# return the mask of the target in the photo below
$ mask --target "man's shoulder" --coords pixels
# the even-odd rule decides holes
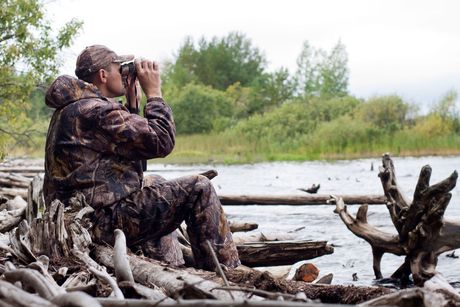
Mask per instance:
[[[77,107],[83,112],[94,111],[107,111],[119,109],[122,109],[123,107],[120,103],[115,101],[115,100],[103,97],[91,97],[87,98],[83,98],[75,102]]]

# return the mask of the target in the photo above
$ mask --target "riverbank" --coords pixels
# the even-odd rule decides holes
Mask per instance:
[[[222,133],[218,134],[207,134],[181,135],[177,136],[175,148],[167,158],[151,161],[155,163],[174,164],[228,164],[226,165],[282,161],[300,162],[305,161],[327,161],[348,160],[370,158],[379,158],[383,153],[388,152],[394,156],[405,157],[444,156],[455,156],[460,155],[460,135],[453,134],[429,138],[418,137],[407,133],[400,133],[390,137],[382,138],[371,143],[363,143],[349,142],[342,146],[327,146],[323,144],[310,144],[304,140],[297,143],[293,141],[280,144],[260,140],[252,141],[242,136]],[[6,149],[7,157],[25,157],[44,159],[44,138],[36,139],[33,146],[26,147],[20,146],[12,146]]]

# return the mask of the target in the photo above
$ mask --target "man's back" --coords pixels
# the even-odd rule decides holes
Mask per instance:
[[[56,198],[65,202],[77,191],[82,191],[93,208],[112,204],[141,188],[142,182],[142,168],[140,160],[167,155],[173,148],[175,130],[169,107],[159,101],[148,105],[145,118],[132,114],[120,104],[103,97],[93,85],[68,76],[61,76],[51,86],[46,97],[47,104],[56,109],[49,127],[46,147],[44,192],[45,202],[49,203]]]

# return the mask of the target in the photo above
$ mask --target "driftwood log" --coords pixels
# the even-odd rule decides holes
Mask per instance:
[[[293,264],[299,261],[311,259],[328,254],[332,254],[334,250],[332,246],[327,244],[327,241],[319,241],[298,240],[294,241],[276,241],[256,242],[237,244],[238,253],[239,253],[242,264],[250,267],[261,266],[272,266]]]
[[[367,205],[361,206],[358,211],[356,217],[351,216],[347,211],[343,201],[340,197],[333,197],[336,204],[336,211],[349,230],[369,243],[372,247],[374,272],[377,279],[383,278],[380,267],[384,252],[406,257],[404,263],[393,273],[392,278],[400,279],[403,285],[408,283],[410,273],[416,285],[421,286],[429,279],[435,275],[438,255],[443,252],[455,249],[460,247],[460,223],[446,220],[442,217],[451,198],[450,191],[455,187],[458,175],[455,170],[447,179],[430,186],[431,166],[423,166],[415,190],[412,202],[408,201],[397,185],[394,165],[389,155],[385,154],[382,159],[382,165],[379,171],[379,175],[387,200],[387,204],[393,224],[397,231],[396,235],[382,231],[367,223]]]
[[[257,267],[287,265],[291,265],[297,262],[314,258],[333,253],[335,249],[325,241],[298,240],[294,240],[294,235],[289,233],[266,233],[252,232],[238,233],[234,234],[234,239],[242,265],[250,267]],[[179,240],[186,264],[190,267],[194,265],[193,255],[191,249],[190,242],[186,237],[187,233],[186,229],[186,225],[181,225],[181,231],[179,231]]]
[[[222,205],[234,206],[249,205],[297,205],[301,206],[306,205],[327,205],[331,195],[319,195],[301,195],[297,196],[289,195],[278,195],[274,196],[258,195],[218,195]],[[384,195],[342,195],[340,196],[346,204],[366,204],[379,205],[386,204],[387,200]]]
[[[229,221],[229,224],[231,232],[245,232],[257,229],[258,228],[258,224],[254,223],[246,223]]]

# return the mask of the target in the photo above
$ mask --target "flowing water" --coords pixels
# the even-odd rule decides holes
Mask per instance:
[[[185,166],[150,164],[148,170],[170,179],[215,168],[220,174],[212,180],[218,194],[306,195],[297,189],[309,187],[313,184],[321,184],[319,194],[384,194],[378,176],[378,168],[382,162],[377,159],[354,160],[331,162],[316,161],[312,162],[277,162],[240,165],[199,165]],[[252,206],[225,206],[224,209],[230,220],[235,221],[259,223],[259,231],[270,233],[295,231],[296,239],[326,240],[336,248],[333,254],[309,260],[320,269],[320,275],[334,273],[333,284],[372,285],[374,277],[372,267],[372,255],[370,245],[350,232],[337,215],[333,213],[334,207],[326,205],[316,206]],[[447,178],[454,170],[460,170],[460,157],[422,157],[418,158],[393,158],[399,187],[410,200],[413,194],[420,170],[425,165],[429,164],[432,168],[431,184]],[[460,258],[446,257],[449,252],[439,256],[438,269],[450,283],[458,287],[460,280]],[[368,206],[368,222],[379,229],[396,234],[385,205]],[[382,262],[382,274],[388,278],[402,263],[404,258],[385,253]],[[444,215],[449,218],[460,217],[460,186],[452,190],[452,199]],[[359,206],[348,206],[348,211],[354,215]],[[352,276],[355,272],[359,280],[353,281]]]

